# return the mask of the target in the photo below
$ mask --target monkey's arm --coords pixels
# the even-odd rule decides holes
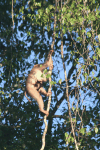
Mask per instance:
[[[44,70],[48,67],[48,64],[46,63],[42,63],[44,64],[38,64],[34,65],[34,66],[30,72],[31,73],[33,74],[34,71],[35,73],[39,71],[38,70],[42,72]]]
[[[51,92],[46,92],[46,91],[42,86],[39,90],[40,93],[46,96],[48,96],[52,94]]]
[[[54,50],[50,50],[48,55],[47,59],[43,65],[42,63],[42,67],[40,63],[40,70],[42,71],[48,67],[51,68],[48,70],[52,70],[53,69],[53,65],[52,56],[51,58],[53,51],[54,53]]]

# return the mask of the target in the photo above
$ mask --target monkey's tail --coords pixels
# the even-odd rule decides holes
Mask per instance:
[[[30,101],[30,100],[26,95],[26,90],[24,94],[25,96],[28,100],[28,101],[32,103],[32,101]]]

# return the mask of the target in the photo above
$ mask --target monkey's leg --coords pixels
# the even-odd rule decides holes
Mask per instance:
[[[39,89],[39,93],[43,94],[43,95],[47,96],[47,94],[46,90],[42,87],[40,88]]]
[[[53,93],[48,91],[47,93],[46,91],[42,86],[39,90],[40,93],[46,96],[48,96],[52,94]]]
[[[28,85],[27,83],[27,88],[26,86],[28,94],[34,99],[37,101],[40,111],[47,115],[48,117],[49,113],[49,112],[45,110],[44,109],[44,103],[42,97],[33,85],[29,83]]]

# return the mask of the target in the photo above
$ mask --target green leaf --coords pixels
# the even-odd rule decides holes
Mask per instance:
[[[54,6],[53,5],[49,5],[48,8],[50,9],[54,9]]]
[[[75,109],[76,108],[72,107],[73,113]]]
[[[86,134],[88,135],[91,135],[92,133],[90,131]]]
[[[92,74],[94,77],[94,72],[92,70]]]
[[[46,8],[46,13],[50,13],[50,9]]]
[[[64,27],[63,29],[63,34],[67,33],[66,32],[66,29]]]
[[[69,135],[66,131],[65,136],[67,139]]]
[[[74,118],[71,119],[73,120],[71,121],[76,122],[76,119]]]
[[[49,83],[52,85],[56,84],[56,82],[52,81]]]
[[[47,79],[48,78],[52,76],[49,74],[46,75]]]
[[[80,130],[80,134],[81,132],[84,136],[85,132],[86,129],[85,128],[81,128]]]
[[[95,127],[95,133],[98,133],[98,129],[99,128]]]
[[[59,82],[60,85],[62,81],[62,80],[61,78],[58,82]]]
[[[91,77],[88,77],[88,81],[91,81]]]
[[[98,48],[96,48],[97,55],[100,57],[100,49]]]
[[[100,33],[98,36],[99,42],[100,40]]]
[[[89,32],[87,32],[87,36],[90,37],[91,37],[91,33]]]
[[[96,56],[93,56],[94,61],[96,58]]]
[[[35,2],[35,6],[37,6],[41,7],[41,3],[39,3]]]
[[[46,68],[43,72],[45,74],[48,72]]]
[[[71,142],[73,143],[74,142],[74,138],[72,136],[71,138]]]
[[[95,4],[95,0],[93,0],[93,4]]]
[[[85,29],[84,30],[83,28],[82,33],[85,33]]]
[[[66,7],[66,6],[62,8],[62,12],[65,12],[67,8]]]
[[[3,90],[2,92],[1,90],[0,93],[4,94]]]

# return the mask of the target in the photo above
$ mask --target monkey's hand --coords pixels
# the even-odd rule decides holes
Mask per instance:
[[[52,95],[52,92],[51,91],[47,91],[49,92],[45,95],[48,96]]]
[[[50,50],[50,54],[53,55],[51,54],[55,51],[54,50]]]

